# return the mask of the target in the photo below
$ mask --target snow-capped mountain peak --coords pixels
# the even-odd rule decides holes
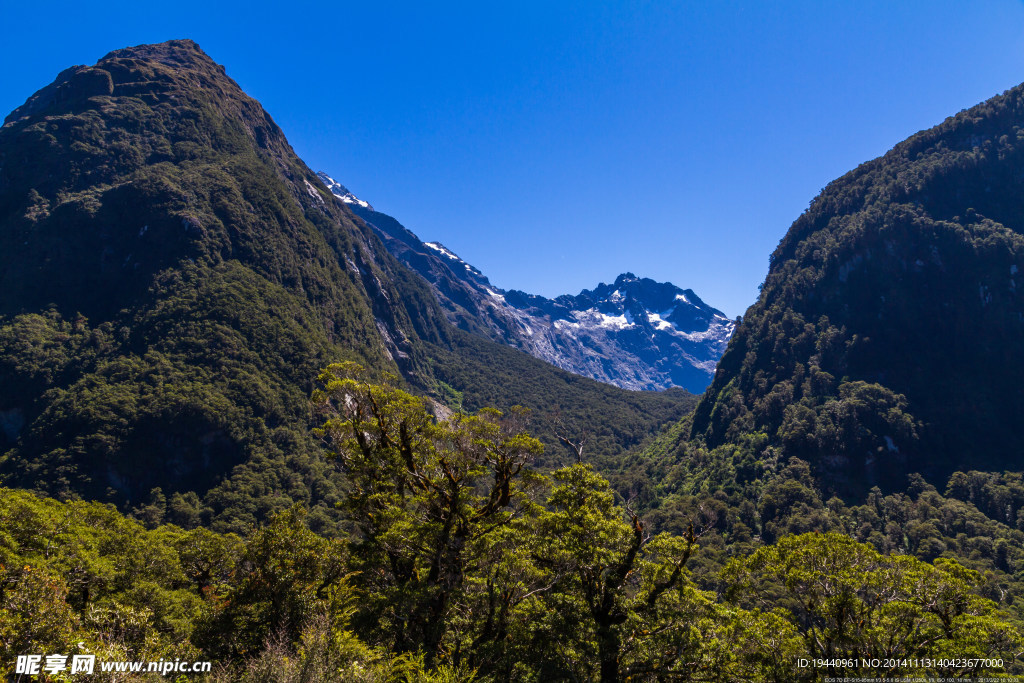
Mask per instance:
[[[710,381],[735,325],[731,319],[703,302],[693,291],[624,272],[611,283],[554,299],[495,287],[482,273],[440,242],[424,242],[395,220],[354,197],[344,186],[321,172],[320,179],[380,236],[389,251],[429,283],[451,322],[462,329],[514,347],[568,371],[629,389],[660,389],[677,386],[701,393]]]

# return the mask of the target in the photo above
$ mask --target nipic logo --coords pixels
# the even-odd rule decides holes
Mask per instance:
[[[93,674],[95,666],[96,655],[74,655],[70,657],[70,666],[68,655],[57,654],[43,655],[31,654],[33,655],[19,655],[16,661],[15,674],[37,675],[41,673],[54,674],[65,672],[72,674]]]
[[[44,655],[31,654],[17,656],[14,674],[31,676],[45,674],[54,675],[62,673],[66,675],[81,674],[92,675],[97,668],[96,655],[76,655],[50,654]],[[179,659],[171,660],[161,659],[157,661],[99,661],[99,672],[152,673],[156,673],[165,676],[170,674],[209,673],[212,667],[212,661],[183,661]]]

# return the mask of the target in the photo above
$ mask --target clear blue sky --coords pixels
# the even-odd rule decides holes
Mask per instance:
[[[592,287],[625,271],[686,286],[733,317],[754,301],[771,252],[793,220],[826,183],[919,130],[1024,80],[1024,5],[1018,0],[794,2],[486,2],[242,3],[186,0],[172,3],[4,3],[0,33],[0,109],[7,113],[70,64],[91,63],[116,47],[192,37],[271,113],[309,166],[329,173],[427,240],[439,240],[485,272],[496,285],[552,296]]]

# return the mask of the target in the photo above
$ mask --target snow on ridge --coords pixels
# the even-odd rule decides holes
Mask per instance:
[[[622,329],[630,325],[625,316],[612,316],[598,312],[595,317],[598,319],[598,326],[613,329]]]
[[[424,245],[431,249],[436,251],[450,259],[463,263],[465,262],[452,252],[439,243],[437,242],[425,242]]]
[[[707,330],[690,332],[684,332],[673,328],[672,333],[678,336],[694,342],[714,341],[724,345],[730,337],[732,332],[732,326],[728,321],[724,322],[716,322],[711,323]]]
[[[339,197],[343,202],[350,204],[357,204],[365,208],[371,208],[367,201],[360,200],[350,193],[350,194],[344,196],[335,194],[335,196]]]
[[[453,252],[448,249],[438,242],[425,242],[424,245],[452,261],[460,265],[470,274],[475,276],[482,277],[482,273],[476,268],[462,259]]]
[[[371,210],[375,210],[368,202],[361,200],[353,194],[343,185],[332,177],[321,171],[317,173],[318,176],[331,193],[346,204],[356,204],[362,207]]]

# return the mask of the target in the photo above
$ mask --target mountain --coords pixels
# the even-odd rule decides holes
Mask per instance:
[[[695,393],[703,391],[710,382],[716,365],[733,331],[734,322],[706,304],[691,290],[624,273],[611,284],[600,283],[594,290],[585,290],[576,296],[564,295],[552,300],[514,290],[495,296],[522,321],[525,335],[517,346],[562,368],[626,388],[637,389],[659,389],[671,386],[681,386]]]
[[[190,40],[113,51],[93,67],[71,67],[7,117],[0,132],[0,405],[4,418],[1,467],[10,483],[39,487],[58,494],[137,502],[156,486],[169,491],[211,491],[230,497],[249,487],[250,511],[275,507],[281,491],[311,486],[318,477],[314,445],[296,426],[319,366],[343,357],[375,369],[415,376],[426,360],[416,345],[423,340],[444,341],[447,325],[438,310],[408,303],[431,296],[405,268],[386,255],[373,233],[341,207],[297,157],[271,117]]]
[[[551,427],[599,414],[587,454],[595,462],[617,457],[663,423],[677,420],[694,405],[687,393],[637,394],[576,377],[507,347],[475,337],[449,324],[429,285],[385,250],[379,236],[348,208],[369,208],[336,199],[296,155],[274,120],[191,40],[114,50],[95,65],[70,67],[7,117],[0,131],[0,474],[4,483],[58,495],[112,501],[129,510],[147,507],[186,527],[200,522],[236,531],[298,501],[310,506],[313,527],[330,528],[337,518],[338,476],[310,431],[309,396],[319,369],[336,360],[356,360],[378,378],[389,372],[436,402],[466,409],[522,404],[534,409],[534,426],[556,460],[561,447]]]
[[[773,254],[759,299],[744,315],[688,428],[678,432],[683,446],[675,457],[695,462],[692,456],[706,448],[718,456],[700,456],[747,482],[796,457],[811,464],[821,488],[846,495],[862,494],[875,485],[891,490],[905,486],[907,473],[919,472],[938,485],[956,469],[1022,470],[1024,461],[1024,229],[1024,86],[1019,86],[907,139],[882,156],[830,183],[791,227]]]
[[[393,218],[374,209],[324,172],[318,173],[321,180],[334,195],[346,203],[377,232],[390,252],[430,283],[450,322],[458,327],[521,350],[565,370],[630,390],[657,390],[679,385],[696,394],[705,390],[734,327],[734,322],[702,301],[693,291],[623,273],[610,285],[603,283],[576,296],[565,295],[552,299],[493,286],[485,275],[439,242],[424,242]]]
[[[322,172],[317,172],[318,176],[332,194],[340,199],[347,204],[356,205],[371,212],[374,211],[373,207],[366,202],[359,199],[344,186],[329,176]]]

